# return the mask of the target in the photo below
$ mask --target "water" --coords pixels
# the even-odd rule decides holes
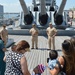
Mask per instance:
[[[16,19],[18,19],[20,17],[20,13],[7,13],[1,14],[0,12],[0,26],[2,26],[4,24],[9,24],[10,20],[13,21]]]
[[[18,13],[6,13],[2,16],[6,19],[12,18],[19,17],[20,14]]]
[[[0,12],[0,20],[3,19],[10,19],[15,18],[20,16],[20,13],[7,13],[1,14]]]

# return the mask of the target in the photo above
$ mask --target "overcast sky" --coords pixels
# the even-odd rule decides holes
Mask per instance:
[[[0,5],[3,5],[4,7],[4,12],[18,12],[22,11],[19,1],[20,0],[0,0]],[[66,10],[71,8],[74,7],[75,7],[75,0],[67,0],[67,2],[65,8]],[[25,1],[27,6],[31,5],[32,1],[33,0],[23,0]],[[62,0],[56,0],[56,4],[59,6]]]

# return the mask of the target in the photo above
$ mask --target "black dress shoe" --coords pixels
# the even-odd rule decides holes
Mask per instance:
[[[48,49],[46,50],[50,50],[52,49]]]
[[[38,49],[37,47],[36,49]]]
[[[33,49],[35,48],[30,48]]]

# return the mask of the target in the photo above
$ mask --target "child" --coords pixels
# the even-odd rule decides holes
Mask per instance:
[[[32,75],[41,75],[44,71],[46,68],[47,67],[42,64],[40,64],[34,68],[33,71]]]
[[[12,51],[15,51],[16,45],[12,45],[11,48]]]
[[[57,51],[55,50],[51,50],[49,53],[49,58],[47,60],[48,66],[51,70],[55,68],[59,68],[58,65],[59,63],[57,59],[58,55]]]
[[[47,65],[50,70],[54,69],[55,68],[59,68],[60,70],[59,75],[61,74],[64,75],[66,74],[63,72],[62,71],[63,65],[60,65],[59,61],[57,60],[58,54],[56,50],[51,50],[49,53],[49,58],[47,58],[47,62],[49,64]]]

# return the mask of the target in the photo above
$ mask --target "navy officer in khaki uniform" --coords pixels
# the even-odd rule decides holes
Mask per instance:
[[[29,32],[30,32],[32,36],[31,37],[32,45],[32,49],[34,49],[34,45],[35,43],[35,48],[38,49],[38,29],[37,29],[35,24],[33,24],[32,27]]]
[[[48,37],[48,41],[49,49],[48,50],[52,49],[55,50],[55,36],[57,32],[56,28],[53,27],[51,22],[50,21],[49,26],[46,30]],[[52,47],[52,48],[51,49],[51,47]]]
[[[5,46],[8,40],[8,31],[6,29],[6,25],[3,25],[3,28],[1,32],[1,37],[4,42],[4,44]]]

